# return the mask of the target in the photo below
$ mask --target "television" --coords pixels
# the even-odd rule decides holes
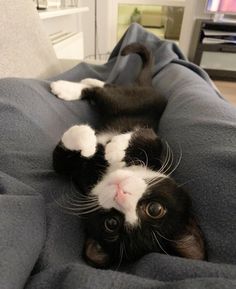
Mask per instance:
[[[231,20],[232,21],[236,21],[236,0],[207,0],[206,7],[206,12],[209,13],[213,13],[214,15],[214,21],[223,21],[227,20],[227,21]],[[227,18],[224,16],[227,15]]]

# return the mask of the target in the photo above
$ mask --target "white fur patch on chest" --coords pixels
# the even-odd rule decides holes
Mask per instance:
[[[128,148],[130,139],[131,139],[133,133],[131,132],[128,133],[120,134],[112,137],[111,141],[106,145],[105,150],[105,158],[112,166],[112,164],[116,164],[122,162],[125,156],[126,149]]]
[[[97,134],[97,142],[105,146],[112,138],[112,137],[117,134],[114,132],[103,132],[105,133],[101,133]]]

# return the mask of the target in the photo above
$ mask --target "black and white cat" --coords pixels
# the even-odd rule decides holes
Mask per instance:
[[[205,259],[204,243],[201,231],[191,211],[191,201],[187,193],[170,177],[171,165],[171,152],[169,146],[156,133],[160,117],[166,105],[166,101],[152,86],[152,56],[145,46],[137,43],[133,43],[125,47],[120,54],[124,56],[130,53],[137,53],[142,58],[143,66],[135,84],[131,86],[119,86],[105,83],[95,79],[85,79],[78,83],[63,81],[58,81],[51,83],[51,89],[54,94],[64,100],[87,100],[100,112],[101,120],[100,126],[95,129],[86,124],[73,126],[63,135],[53,154],[53,162],[55,170],[59,173],[70,176],[78,189],[78,194],[72,205],[76,213],[83,216],[86,238],[84,248],[84,258],[95,267],[107,267],[113,264],[121,264],[122,262],[136,260],[145,254],[152,252],[157,252],[197,259]]]

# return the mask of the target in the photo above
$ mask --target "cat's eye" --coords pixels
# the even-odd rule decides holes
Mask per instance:
[[[105,218],[104,225],[105,228],[107,230],[105,231],[112,232],[116,231],[119,227],[120,223],[118,219],[119,218],[114,217],[110,217],[106,219]]]
[[[147,204],[145,208],[145,211],[147,215],[148,216],[153,219],[157,219],[161,218],[165,215],[166,211],[166,210],[160,203],[156,202],[151,202]]]

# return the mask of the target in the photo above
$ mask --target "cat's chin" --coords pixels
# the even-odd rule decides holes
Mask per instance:
[[[146,191],[147,185],[143,179],[134,172],[127,169],[119,169],[105,176],[92,190],[92,194],[98,197],[98,201],[100,206],[105,209],[109,209],[114,208],[123,213],[125,217],[125,221],[129,224],[133,225],[137,223],[138,217],[136,211],[137,204],[139,200]]]

